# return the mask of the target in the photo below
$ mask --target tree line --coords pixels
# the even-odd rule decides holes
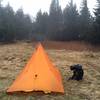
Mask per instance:
[[[73,3],[73,0],[70,0],[68,4],[66,4],[66,7],[62,10],[58,0],[52,0],[51,3],[50,7],[49,12],[42,12],[40,9],[37,13],[35,20],[32,20],[28,14],[24,14],[22,7],[15,12],[14,11],[13,9],[9,4],[5,7],[4,8],[0,2],[0,41],[3,42],[12,42],[18,40],[51,40],[62,41],[66,41],[79,40],[86,41],[94,43],[100,43],[100,0],[97,0],[97,4],[93,11],[94,15],[94,16],[90,13],[87,2],[87,0],[82,0],[81,6],[79,10],[77,10],[77,7],[75,3]]]

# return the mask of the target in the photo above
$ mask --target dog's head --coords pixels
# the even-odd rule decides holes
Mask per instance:
[[[70,70],[81,70],[82,69],[82,65],[78,64],[74,65],[72,65],[70,66]]]

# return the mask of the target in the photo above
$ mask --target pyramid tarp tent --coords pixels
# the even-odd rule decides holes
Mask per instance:
[[[59,92],[64,93],[64,89],[63,88],[61,76],[59,71],[52,63],[49,59],[41,44],[39,44],[36,51],[35,52],[32,56],[31,59],[30,59],[25,67],[16,79],[11,86],[11,87],[8,88],[7,92],[11,92],[22,91],[26,92],[37,91],[44,91],[46,93],[55,92]]]

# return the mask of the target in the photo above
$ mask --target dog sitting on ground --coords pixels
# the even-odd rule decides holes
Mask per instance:
[[[74,72],[73,73],[72,77],[69,78],[69,80],[77,80],[78,81],[83,79],[84,72],[82,68],[82,65],[78,64],[70,66],[70,70]]]

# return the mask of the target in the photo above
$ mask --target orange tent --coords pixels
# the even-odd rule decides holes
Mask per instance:
[[[29,61],[25,67],[17,78],[11,86],[7,91],[8,92],[22,91],[26,92],[37,91],[44,91],[46,93],[55,92],[59,92],[64,93],[64,89],[63,88],[61,76],[59,70],[52,64],[44,50],[41,44],[39,44],[37,49],[35,53],[34,53]]]

